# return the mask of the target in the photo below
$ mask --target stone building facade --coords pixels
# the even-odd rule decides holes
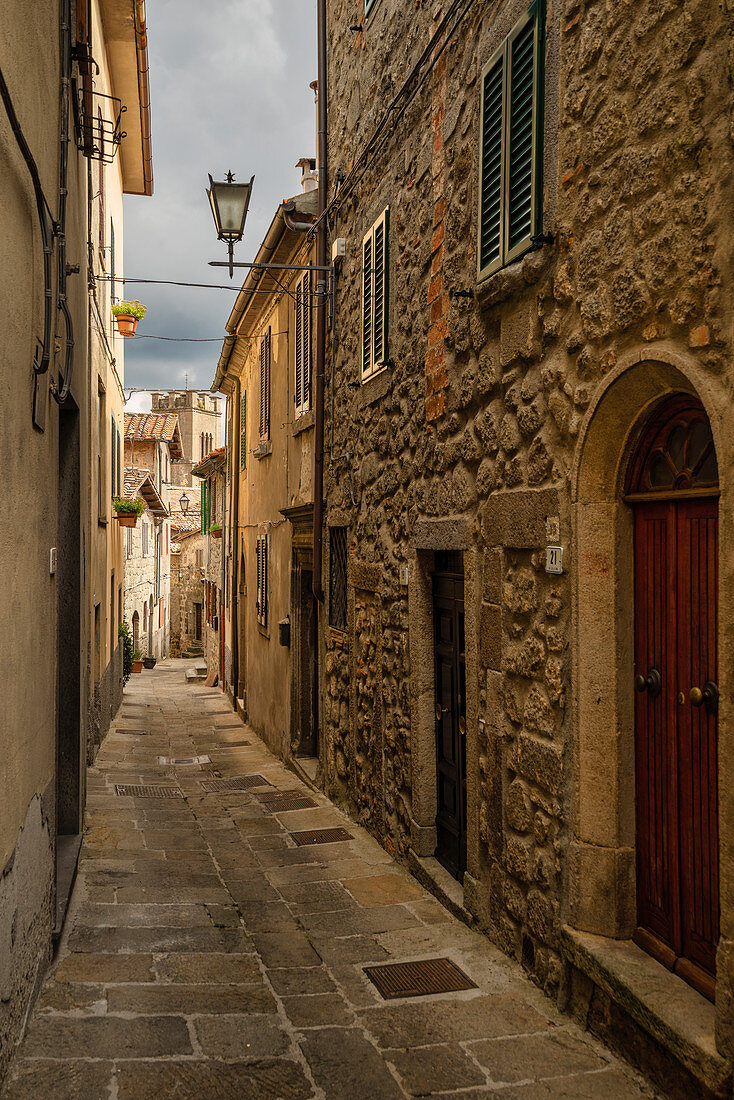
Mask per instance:
[[[426,6],[376,0],[350,37],[350,5],[329,0],[329,176],[342,180],[329,210],[330,237],[347,242],[337,282],[326,378],[327,603],[322,616],[321,767],[324,786],[401,858],[520,962],[546,991],[648,1064],[670,1090],[727,1092],[734,1053],[734,868],[728,839],[734,834],[731,626],[723,613],[706,660],[666,678],[659,705],[646,677],[663,656],[645,655],[647,600],[661,599],[666,581],[638,582],[646,530],[664,504],[676,517],[678,554],[696,527],[695,579],[711,625],[730,604],[732,279],[728,260],[733,194],[731,10],[707,0],[634,6],[579,0]],[[664,706],[684,761],[687,728],[709,715],[707,773],[694,792],[698,852],[707,867],[701,914],[686,909],[687,809],[674,790],[689,772],[666,772],[666,808],[678,824],[649,836],[640,814],[651,793],[643,747],[657,706]],[[679,461],[697,432],[709,463],[712,437],[719,474],[643,472],[646,453],[675,466],[660,440],[680,440]],[[679,877],[650,884],[650,843],[681,849]],[[690,937],[665,929],[655,889],[679,891],[671,921],[688,922]],[[718,715],[688,702],[699,677],[718,683]],[[329,591],[347,605],[346,619],[333,613]],[[679,651],[669,631],[665,659]],[[347,544],[346,586],[338,567]]]
[[[176,413],[180,432],[183,456],[172,468],[173,484],[187,487],[196,483],[192,474],[193,466],[221,445],[222,418],[220,397],[204,392],[185,390],[152,393],[151,404],[153,413]]]
[[[172,519],[171,568],[170,656],[175,657],[204,657],[204,559],[207,541],[201,529],[201,519],[199,513],[185,517],[177,516]]]
[[[135,527],[125,529],[125,561],[124,618],[131,630],[134,651],[157,658],[168,656],[170,627],[170,527],[169,512],[150,474],[144,469],[128,466],[125,470],[125,498],[142,500],[146,506]]]
[[[0,538],[0,611],[8,628],[0,639],[3,704],[0,739],[4,776],[0,834],[0,1081],[4,1074],[64,919],[84,822],[87,758],[93,756],[119,700],[118,630],[122,571],[121,542],[112,514],[117,431],[122,422],[123,349],[115,340],[109,309],[112,226],[118,238],[117,275],[122,275],[122,193],[152,193],[145,5],[98,0],[80,6],[57,0],[35,6],[11,0],[4,5],[0,65],[7,91],[0,103],[0,231],[3,239],[0,288],[5,320],[0,348],[0,458],[10,486]],[[94,121],[115,122],[100,94],[109,93],[126,106],[126,134],[119,145],[108,143],[109,162],[104,164],[68,93],[72,78],[94,108]]]
[[[225,583],[222,548],[225,519],[225,492],[227,457],[226,447],[221,447],[207,455],[204,460],[193,467],[192,475],[201,480],[200,524],[203,562],[202,579],[203,649],[208,671],[208,680],[223,687],[226,672],[223,641],[224,641]]]

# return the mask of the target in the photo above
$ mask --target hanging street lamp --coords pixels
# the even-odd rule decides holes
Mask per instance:
[[[254,177],[247,183],[236,183],[232,172],[228,170],[225,181],[214,181],[210,173],[209,178],[210,186],[207,190],[218,238],[228,244],[229,255],[229,274],[233,278],[233,254],[234,244],[240,242],[243,235]]]
[[[190,502],[184,491],[179,499],[181,513],[185,516],[188,512]]]

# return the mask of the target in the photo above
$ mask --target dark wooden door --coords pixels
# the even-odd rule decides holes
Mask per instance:
[[[315,621],[312,590],[313,576],[312,570],[301,567],[299,574],[299,612],[298,689],[296,695],[298,701],[300,722],[298,755],[313,756],[317,755],[314,716],[314,631]]]
[[[457,553],[444,561],[437,553],[437,568],[433,575],[433,605],[435,672],[435,702],[437,781],[437,841],[436,858],[460,881],[466,868],[466,768],[465,735],[466,731],[464,625],[464,586],[461,555]]]
[[[715,987],[715,955],[719,932],[717,758],[717,706],[694,695],[718,679],[716,625],[717,502],[716,498],[646,501],[635,506],[635,673],[648,679],[645,687],[638,681],[635,708],[636,738],[636,774],[638,943],[711,998]]]
[[[195,615],[195,641],[201,641],[202,637],[202,605],[199,603],[195,603],[194,607]]]

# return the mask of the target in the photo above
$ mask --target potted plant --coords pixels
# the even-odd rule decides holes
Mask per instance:
[[[130,629],[128,623],[123,620],[118,627],[118,637],[122,640],[123,646],[123,685],[127,684],[132,671],[133,657],[133,641]]]
[[[137,300],[129,301],[122,300],[118,303],[112,305],[111,309],[121,336],[134,336],[138,321],[144,317],[147,311],[147,307]]]
[[[156,657],[148,655],[143,658],[143,664],[146,669],[153,669],[156,664]]]
[[[135,527],[139,516],[145,511],[145,502],[138,498],[132,499],[113,497],[113,506],[116,513],[116,517],[122,527]]]
[[[217,539],[221,539],[222,535],[222,528],[221,524],[212,524],[209,528],[209,533],[213,538]]]
[[[132,673],[141,673],[143,668],[143,656],[141,650],[137,650],[133,653],[132,668]]]

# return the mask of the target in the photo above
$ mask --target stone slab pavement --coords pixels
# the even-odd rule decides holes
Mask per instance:
[[[458,922],[369,836],[318,793],[316,809],[270,810],[257,796],[277,789],[310,793],[235,716],[219,690],[186,684],[185,671],[191,662],[168,660],[130,679],[119,714],[88,776],[86,833],[65,931],[2,1092],[6,1100],[189,1098],[383,1100],[413,1096],[520,1099],[563,1097],[625,1100],[656,1095],[642,1079],[556,1009],[489,940]],[[450,957],[478,986],[460,993],[385,1001],[362,970],[367,963]],[[271,786],[206,793],[200,782],[214,773],[225,778],[259,773]],[[296,847],[293,830],[346,827],[352,840]],[[156,784],[181,789],[179,798],[118,796],[115,784]],[[158,757],[177,758],[209,756],[212,763],[159,763]]]

